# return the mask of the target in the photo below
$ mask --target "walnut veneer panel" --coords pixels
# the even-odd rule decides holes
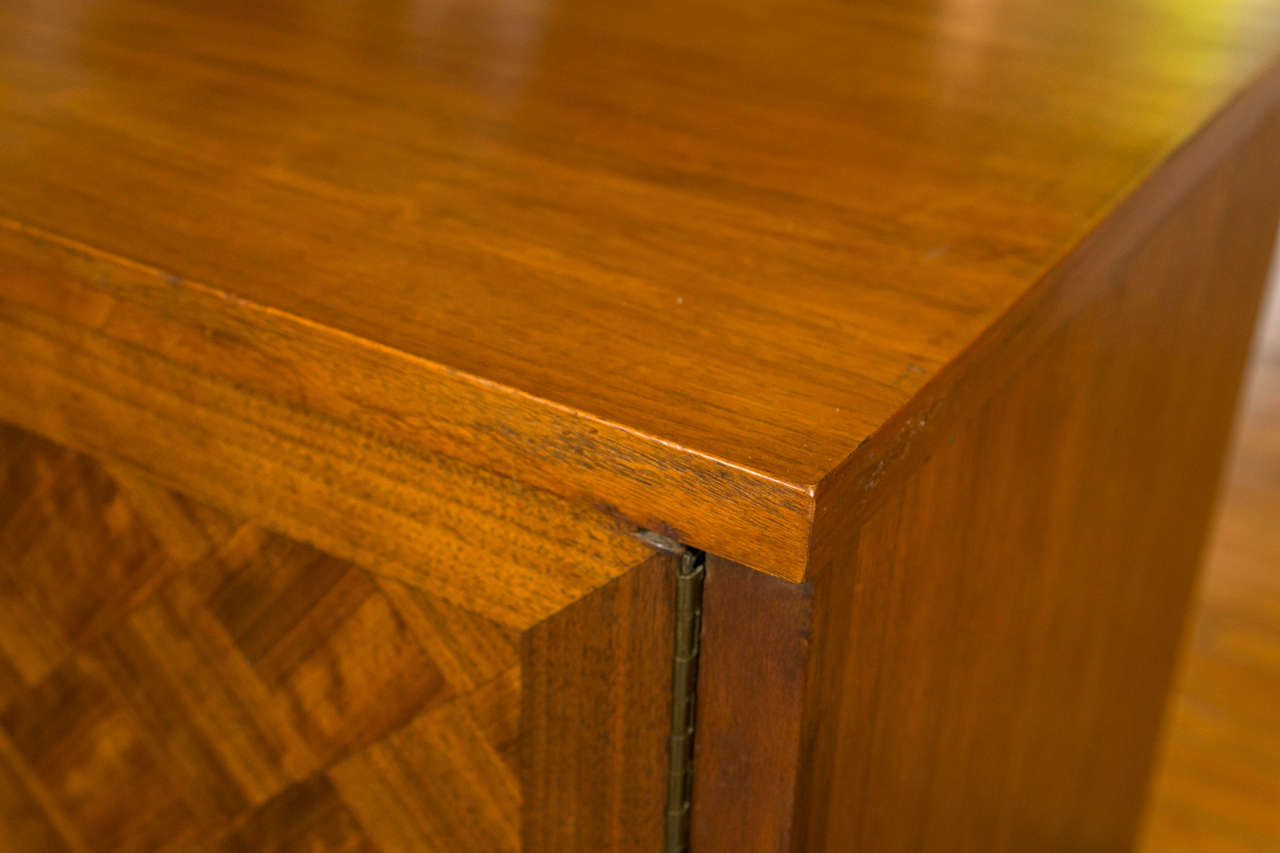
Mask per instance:
[[[626,839],[613,849],[651,849],[660,839],[669,675],[671,557],[657,557],[573,606],[570,621],[521,632],[456,606],[394,576],[374,572],[208,507],[11,427],[0,426],[0,821],[0,850],[516,850],[531,850],[598,849],[598,838]],[[570,802],[528,803],[525,780],[570,779],[558,770],[587,754],[595,759]],[[593,625],[619,640],[613,652],[593,645],[593,668],[576,664]],[[624,745],[597,734],[623,725],[631,735]],[[542,710],[560,703],[574,709],[569,719]],[[551,746],[532,755],[521,744],[531,739]],[[584,672],[549,683],[546,672]]]
[[[1280,210],[1280,114],[1272,115],[1095,284],[1099,294],[965,421],[952,424],[918,469],[863,522],[848,526],[842,546],[811,584],[771,586],[730,563],[709,560],[698,715],[703,732],[695,753],[694,846],[701,851],[781,850],[1125,850],[1134,840],[1172,671],[1214,497],[1259,295],[1265,280]],[[740,735],[757,729],[773,732],[788,748],[762,737]],[[719,768],[733,768],[734,785],[718,778]],[[721,827],[731,814],[745,816],[730,831]]]
[[[636,523],[778,575],[798,580],[826,558],[829,514],[923,443],[919,430],[934,406],[1002,362],[1019,364],[1058,265],[1107,250],[1086,235],[1148,226],[1166,207],[1143,188],[1173,186],[1220,154],[1223,133],[1280,99],[1280,5],[1274,0],[938,3],[931,0],[775,3],[665,0],[624,7],[608,0],[324,4],[56,0],[4,4],[0,20],[0,229],[54,245],[71,245],[127,277],[144,270],[172,306],[208,298],[210,330],[269,321],[281,335],[264,362],[210,363],[204,369],[270,388],[284,369],[349,378],[342,386],[312,389],[307,404],[587,502],[611,506]],[[399,373],[396,394],[376,377]]]

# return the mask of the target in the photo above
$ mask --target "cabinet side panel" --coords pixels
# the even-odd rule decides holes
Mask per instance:
[[[873,514],[816,578],[813,644],[796,848],[807,850],[981,850],[1124,849],[1131,844],[1214,496],[1254,317],[1275,232],[1280,136],[1273,118],[1178,203],[1109,273],[1098,298],[1062,328],[973,417],[949,430],[922,468]]]
[[[654,851],[662,848],[670,719],[676,556],[660,552],[619,578],[524,633],[522,643],[521,775],[523,783],[523,836],[525,851]]]

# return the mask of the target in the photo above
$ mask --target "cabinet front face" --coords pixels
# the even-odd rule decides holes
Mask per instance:
[[[0,850],[302,849],[333,850],[515,850],[525,832],[537,838],[525,848],[605,844],[632,834],[651,848],[659,834],[664,779],[662,761],[669,659],[661,657],[662,640],[670,641],[668,559],[656,559],[539,626],[521,630],[494,622],[412,585],[282,536],[10,427],[0,427],[0,819]],[[621,713],[643,739],[624,760],[596,743],[598,766],[574,773],[570,759],[592,746],[568,718],[589,726],[611,720],[609,700],[592,692],[629,687],[658,692]],[[613,806],[584,795],[594,819],[573,821],[576,805],[559,808],[542,784],[529,791],[521,780],[548,775],[570,793],[597,786],[631,795]],[[657,662],[633,668],[628,681],[608,676],[618,658],[655,642]],[[601,635],[598,662],[584,662],[576,643],[583,629]],[[609,630],[589,623],[611,613]],[[538,810],[521,810],[532,794]],[[630,782],[609,776],[627,770]]]

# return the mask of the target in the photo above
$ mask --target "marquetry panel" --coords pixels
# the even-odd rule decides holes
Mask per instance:
[[[0,837],[0,850],[512,850],[520,846],[521,788],[519,780],[520,642],[515,632],[412,586],[245,522],[10,427],[0,427]]]

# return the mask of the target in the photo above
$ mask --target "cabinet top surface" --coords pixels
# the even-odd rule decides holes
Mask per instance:
[[[491,387],[513,388],[527,404],[611,424],[652,441],[656,453],[689,454],[807,493],[1019,300],[1127,193],[1272,64],[1280,37],[1280,4],[1271,0],[965,0],[787,3],[653,0],[637,5],[602,0],[318,3],[19,0],[0,7],[0,214],[7,228],[34,230],[320,327],[326,327]]]

